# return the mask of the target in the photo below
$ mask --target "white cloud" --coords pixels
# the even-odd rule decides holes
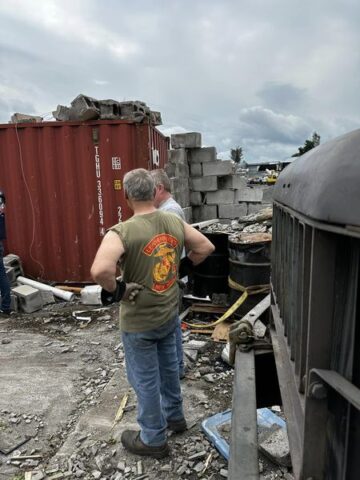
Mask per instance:
[[[360,74],[360,29],[360,2],[345,0],[341,4],[324,0],[302,2],[247,0],[241,2],[212,0],[195,2],[189,0],[120,2],[116,0],[45,0],[12,0],[0,2],[0,80],[1,89],[0,120],[6,122],[12,108],[27,105],[40,113],[54,110],[58,103],[68,104],[80,92],[97,98],[132,99],[145,100],[153,110],[161,110],[166,135],[184,130],[202,132],[203,145],[215,145],[221,156],[237,145],[243,146],[246,160],[255,161],[260,158],[282,158],[296,150],[314,130],[319,132],[323,141],[360,126],[360,91],[357,84]]]

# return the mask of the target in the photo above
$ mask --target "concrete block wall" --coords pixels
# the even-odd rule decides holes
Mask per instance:
[[[171,135],[171,145],[173,149],[169,151],[169,162],[165,168],[171,180],[173,196],[181,205],[186,213],[186,218],[192,218],[193,223],[218,218],[227,221],[258,211],[271,202],[272,194],[272,187],[257,186],[247,186],[247,178],[235,172],[235,164],[230,160],[217,160],[216,147],[201,147],[201,134],[196,132]]]

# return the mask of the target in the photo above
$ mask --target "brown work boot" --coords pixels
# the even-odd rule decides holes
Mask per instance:
[[[187,424],[185,418],[181,418],[183,419],[175,420],[167,420],[167,428],[175,433],[179,433],[183,432],[187,430]]]
[[[165,441],[164,445],[158,446],[152,446],[144,444],[140,437],[140,431],[130,430],[125,430],[122,434],[121,438],[121,442],[126,449],[130,452],[139,455],[145,456],[149,456],[155,458],[162,458],[170,454],[170,450],[168,445]]]

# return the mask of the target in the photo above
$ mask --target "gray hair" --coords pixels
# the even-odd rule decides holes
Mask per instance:
[[[169,178],[165,171],[162,169],[155,169],[150,172],[154,180],[155,184],[156,187],[157,186],[161,183],[164,187],[165,191],[171,193],[171,186]]]
[[[148,171],[142,168],[138,168],[130,171],[126,173],[123,180],[123,184],[125,192],[127,196],[130,200],[139,201],[150,201],[154,199],[155,185],[153,178]]]

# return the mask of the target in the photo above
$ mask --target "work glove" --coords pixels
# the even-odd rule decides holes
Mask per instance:
[[[193,272],[194,266],[193,262],[191,261],[189,257],[186,256],[180,260],[179,269],[179,277],[180,279],[186,276],[191,274]]]
[[[139,292],[144,287],[134,282],[127,283],[122,280],[119,277],[116,281],[116,288],[112,293],[104,289],[101,290],[101,298],[102,304],[106,306],[116,302],[120,302],[122,300],[126,300],[133,304],[135,303],[135,299]]]

